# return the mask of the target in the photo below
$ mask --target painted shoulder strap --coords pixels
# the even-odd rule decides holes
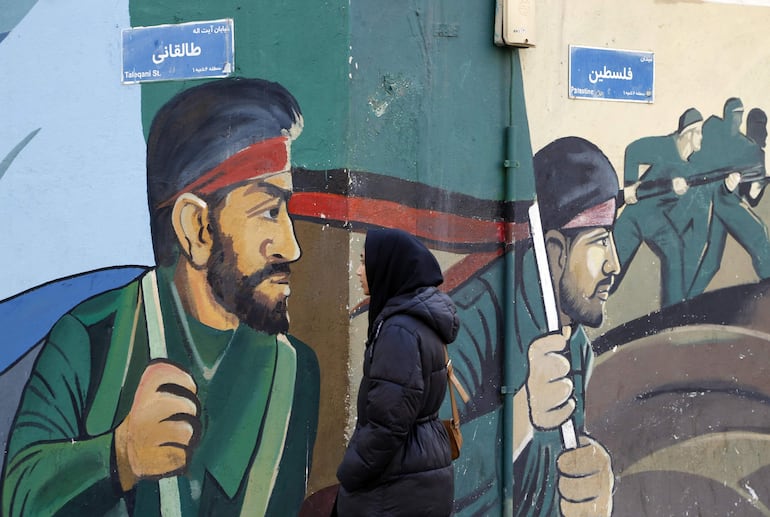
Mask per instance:
[[[252,515],[262,515],[266,512],[276,480],[283,454],[288,427],[291,415],[296,381],[297,361],[296,351],[285,336],[279,335],[277,339],[277,361],[275,378],[272,386],[259,449],[250,470],[246,492],[242,509]],[[166,358],[167,350],[158,290],[156,274],[154,270],[149,272],[141,280],[141,299],[144,305],[150,355],[151,359]],[[181,517],[181,504],[177,477],[161,478],[159,485],[161,504],[161,516],[166,517]]]
[[[270,395],[258,451],[249,472],[247,485],[241,515],[265,515],[276,480],[283,454],[292,410],[297,372],[297,352],[284,335],[280,333],[277,337],[277,358],[276,371]]]

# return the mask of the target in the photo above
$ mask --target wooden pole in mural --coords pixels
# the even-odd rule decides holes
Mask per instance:
[[[536,200],[529,209],[529,216],[530,232],[533,242],[536,262],[545,310],[547,327],[547,332],[558,332],[560,328],[555,294],[547,254],[539,207]],[[571,418],[562,424],[561,431],[562,440],[566,449],[575,449],[577,445],[577,438],[573,422]]]
[[[142,280],[142,292],[145,308],[145,315],[147,326],[150,359],[166,359],[168,354],[166,344],[158,289],[155,271],[151,269]],[[181,517],[181,505],[177,477],[167,477],[159,480],[160,511],[162,517]]]

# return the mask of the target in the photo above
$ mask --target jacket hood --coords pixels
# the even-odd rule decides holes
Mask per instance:
[[[439,264],[431,252],[414,236],[404,231],[393,229],[369,230],[366,237],[364,255],[366,276],[370,294],[369,315],[369,334],[371,334],[375,322],[383,309],[391,298],[415,292],[422,288],[439,286],[444,280]]]
[[[443,342],[447,344],[451,343],[456,339],[459,329],[459,319],[456,313],[456,307],[450,297],[435,287],[425,287],[415,292],[391,298],[381,312],[375,323],[375,330],[379,322],[389,317],[402,314],[407,315],[420,320],[433,329]]]

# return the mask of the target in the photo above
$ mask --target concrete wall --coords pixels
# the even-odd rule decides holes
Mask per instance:
[[[0,15],[0,61],[9,65],[0,86],[0,210],[7,232],[0,263],[0,323],[8,330],[0,348],[3,394],[0,410],[0,438],[7,438],[20,393],[40,347],[35,347],[60,315],[88,296],[128,282],[154,261],[148,227],[144,142],[153,116],[167,100],[198,81],[121,85],[120,29],[232,17],[235,21],[235,75],[279,81],[298,99],[306,125],[292,151],[295,193],[289,206],[303,257],[292,267],[291,333],[314,349],[319,365],[317,437],[307,484],[307,509],[330,502],[324,488],[337,484],[335,472],[353,428],[366,325],[366,302],[354,275],[367,228],[398,227],[416,234],[435,252],[445,272],[444,290],[452,295],[463,319],[463,331],[450,352],[473,401],[461,405],[467,447],[455,465],[457,510],[460,515],[495,515],[507,506],[503,391],[520,391],[522,385],[505,385],[506,370],[527,371],[528,366],[503,361],[504,342],[512,340],[525,357],[531,336],[515,317],[505,284],[528,274],[512,257],[524,257],[529,237],[527,209],[534,196],[532,154],[560,137],[579,136],[599,146],[614,167],[623,188],[626,147],[639,138],[674,134],[681,113],[693,106],[706,118],[721,117],[726,98],[740,97],[744,109],[740,132],[747,133],[746,116],[753,107],[766,111],[770,53],[763,47],[770,7],[729,2],[638,0],[634,2],[545,0],[536,4],[534,48],[515,50],[493,46],[495,2],[255,2],[88,2],[59,6],[43,0],[18,3]],[[709,244],[719,270],[702,290],[686,290],[664,304],[674,279],[661,275],[661,263],[671,259],[673,247],[644,244],[627,260],[599,327],[585,326],[596,356],[585,398],[585,429],[609,452],[616,481],[614,515],[769,515],[768,403],[766,295],[767,202],[705,196],[705,187],[694,187],[679,202],[701,233],[679,239],[687,258],[671,271],[691,279]],[[654,52],[654,103],[573,99],[568,97],[569,45]],[[704,139],[699,172],[722,167],[731,150],[729,142]],[[521,514],[539,515],[536,501],[559,481],[552,478],[512,502]],[[651,208],[643,227],[677,218]],[[530,292],[516,307],[541,305],[541,300]],[[519,488],[526,470],[517,464],[513,476]],[[722,211],[719,199],[734,200],[731,211]]]

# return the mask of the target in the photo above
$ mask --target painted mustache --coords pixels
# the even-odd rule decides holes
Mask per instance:
[[[268,278],[277,275],[283,275],[287,277],[290,275],[290,267],[289,263],[278,263],[274,264],[270,264],[258,271],[248,276],[244,280],[245,283],[252,286],[256,286],[258,285]]]
[[[598,283],[592,295],[593,296],[597,296],[599,292],[604,291],[610,292],[611,289],[614,282],[614,275],[609,275],[611,276],[606,277]]]

